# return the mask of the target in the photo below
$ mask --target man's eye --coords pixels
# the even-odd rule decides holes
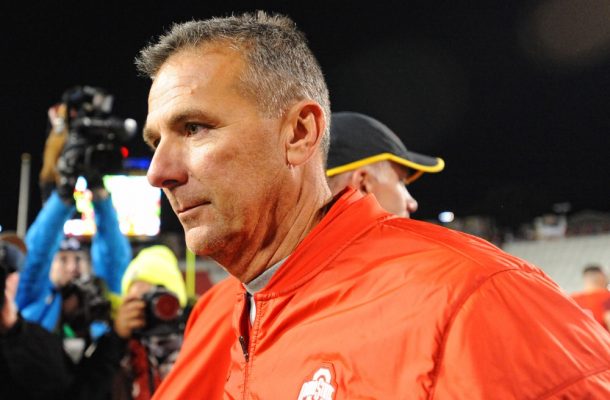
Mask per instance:
[[[206,127],[200,124],[193,123],[189,123],[187,124],[186,125],[186,133],[189,135],[195,135],[200,133],[205,130],[206,130]]]

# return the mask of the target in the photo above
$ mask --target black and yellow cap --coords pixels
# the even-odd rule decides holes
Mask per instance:
[[[442,158],[428,156],[407,150],[397,135],[381,122],[364,114],[353,112],[336,112],[331,115],[330,146],[327,164],[327,176],[329,177],[367,165],[384,160],[388,160],[416,171],[407,178],[407,183],[411,183],[425,173],[437,173],[444,169],[445,164]]]

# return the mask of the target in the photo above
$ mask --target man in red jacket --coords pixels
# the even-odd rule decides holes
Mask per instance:
[[[572,294],[572,298],[588,313],[606,329],[610,331],[610,290],[608,290],[608,278],[604,269],[601,265],[591,264],[584,267],[582,272],[584,286],[582,291]]]
[[[159,399],[206,398],[257,399],[388,399],[392,398],[547,399],[609,398],[610,394],[610,336],[557,287],[541,270],[496,248],[483,240],[441,227],[395,216],[383,210],[373,197],[348,188],[333,198],[326,182],[324,163],[328,146],[329,101],[324,77],[302,34],[288,17],[258,13],[177,24],[155,44],[143,49],[137,60],[138,69],[152,78],[144,138],[155,151],[147,176],[153,185],[162,187],[184,228],[187,245],[196,253],[213,257],[232,275],[202,297],[189,318],[183,349],[173,369],[154,395]]]

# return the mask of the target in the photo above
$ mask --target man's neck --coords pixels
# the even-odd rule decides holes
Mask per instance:
[[[217,261],[242,282],[247,283],[281,260],[289,256],[307,235],[322,219],[328,210],[326,205],[333,199],[325,181],[313,181],[308,185],[280,202],[277,209],[273,211],[272,225],[264,227],[268,230],[265,235],[261,235],[256,243],[252,242],[248,249],[232,254],[230,258]]]

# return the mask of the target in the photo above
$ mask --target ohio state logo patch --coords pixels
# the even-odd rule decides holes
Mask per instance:
[[[298,400],[332,400],[336,389],[333,385],[333,376],[332,367],[321,367],[314,373],[311,380],[304,383],[301,388],[298,398]]]

